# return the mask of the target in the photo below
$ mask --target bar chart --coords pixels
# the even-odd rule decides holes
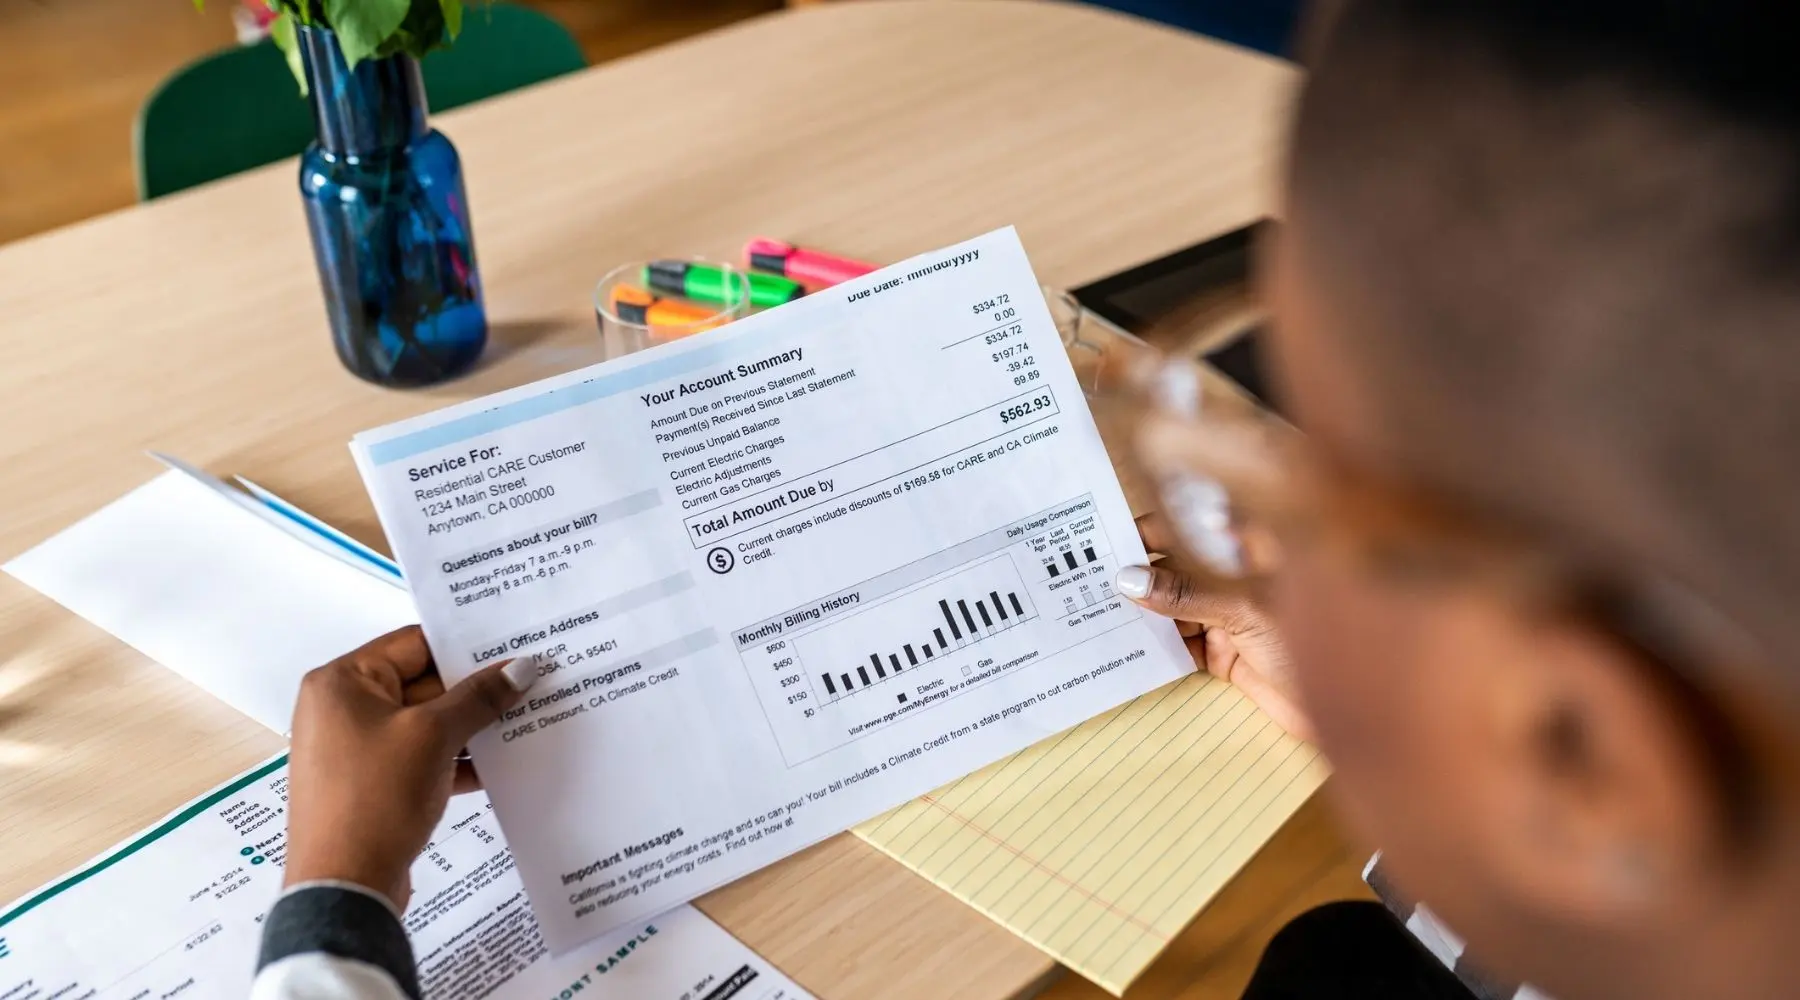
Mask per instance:
[[[817,693],[825,703],[847,697],[931,666],[934,661],[1036,618],[1010,559],[1003,555],[947,579],[927,585],[795,641],[801,659],[816,669]],[[897,685],[893,698],[896,705],[908,702],[908,692]],[[883,639],[865,648],[856,644],[879,634]]]
[[[1050,602],[1045,612],[1065,616],[1081,613],[1115,597],[1112,587],[1113,566],[1109,551],[1095,518],[1091,515],[1067,518],[1028,539],[1026,545],[1043,569],[1039,582],[1048,592]]]
[[[1117,566],[1091,498],[1083,495],[732,631],[737,651],[785,757],[794,764],[937,705],[972,688],[1034,666],[1097,635],[1137,620],[1138,609],[1114,593],[1111,581]]]
[[[1097,561],[1098,557],[1093,546],[1089,543],[1081,548],[1079,554],[1072,548],[1061,550],[1061,560],[1051,558],[1043,563],[1050,579],[1054,579],[1067,573],[1076,571],[1083,565],[1091,564]]]

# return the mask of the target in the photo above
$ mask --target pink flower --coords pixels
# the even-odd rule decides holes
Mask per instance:
[[[242,0],[241,4],[245,11],[258,27],[266,28],[277,18],[277,13],[261,0]]]

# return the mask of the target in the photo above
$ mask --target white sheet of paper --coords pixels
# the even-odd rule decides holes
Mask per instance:
[[[1114,571],[1145,558],[1128,508],[1023,249],[1010,228],[913,260],[681,342],[359,435],[352,447],[415,599],[440,669],[450,681],[507,657],[534,656],[540,680],[525,702],[471,744],[548,940],[558,951],[696,896],[1193,670],[1172,623],[1142,614],[1110,589]]]
[[[250,991],[264,914],[280,891],[285,850],[286,762],[284,756],[265,763],[178,810],[157,825],[81,869],[0,911],[0,997],[95,997],[105,1000],[180,996],[186,1000],[240,1000]],[[695,909],[688,906],[631,926],[567,954],[551,957],[537,929],[506,846],[483,795],[455,797],[426,852],[412,868],[413,897],[405,918],[426,1000],[552,1000],[578,991],[583,1000],[805,1000],[809,995]]]
[[[3,570],[277,732],[287,733],[303,673],[387,631],[416,621],[409,595],[287,536],[207,487],[175,472],[166,472],[6,564]]]

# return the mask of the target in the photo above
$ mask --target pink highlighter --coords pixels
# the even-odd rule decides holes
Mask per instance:
[[[778,274],[816,289],[827,287],[865,275],[877,269],[874,265],[795,246],[781,241],[756,237],[747,243],[744,250],[749,267]]]

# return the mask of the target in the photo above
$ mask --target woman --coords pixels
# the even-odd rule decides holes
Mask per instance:
[[[1178,559],[1122,573],[1120,591],[1184,622],[1196,657],[1293,729],[1316,737],[1337,768],[1332,792],[1351,828],[1381,847],[1393,881],[1446,919],[1489,970],[1566,1000],[1787,997],[1800,973],[1800,695],[1799,463],[1792,458],[1800,407],[1800,88],[1780,25],[1749,0],[1654,5],[1596,0],[1350,0],[1323,33],[1297,119],[1283,231],[1265,256],[1280,382],[1305,440],[1222,419],[1166,388],[1136,411],[1147,463],[1165,486],[1165,514],[1143,526],[1152,550],[1212,552],[1213,509],[1191,500],[1197,478],[1224,484],[1249,567]],[[418,992],[397,920],[407,867],[465,772],[448,764],[456,748],[518,696],[497,667],[444,695],[416,632],[399,632],[310,677],[295,722],[288,884],[270,919],[259,994]],[[1303,918],[1276,940],[1249,990],[1254,997],[1451,996],[1461,988],[1389,926],[1340,909]]]

